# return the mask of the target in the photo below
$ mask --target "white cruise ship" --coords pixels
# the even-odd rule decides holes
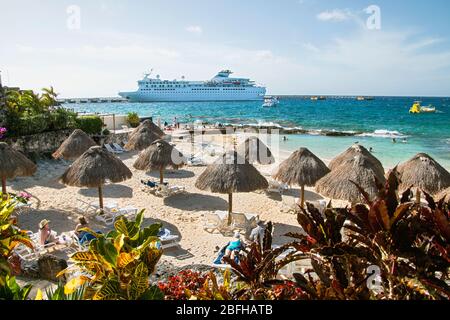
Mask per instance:
[[[188,81],[184,79],[171,81],[167,80],[161,80],[159,75],[155,78],[151,78],[151,73],[145,75],[142,80],[138,81],[138,90],[134,92],[120,92],[119,95],[131,102],[173,102],[196,101],[242,101],[263,100],[266,92],[266,87],[255,85],[255,82],[244,78],[231,78],[232,71],[227,70],[223,70],[210,80],[206,81]]]

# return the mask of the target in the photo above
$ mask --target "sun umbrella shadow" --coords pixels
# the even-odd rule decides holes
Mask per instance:
[[[219,197],[215,196],[193,193],[195,194],[183,194],[177,195],[170,197],[164,199],[164,204],[170,207],[183,210],[190,211],[206,211],[223,210],[227,210],[228,204],[225,200]]]
[[[166,170],[165,172],[165,176],[166,178],[175,179],[184,179],[191,178],[195,176],[195,173],[191,171],[185,170]],[[153,171],[148,173],[145,175],[155,178],[159,178],[159,172]]]
[[[317,193],[312,191],[305,190],[304,197],[305,195],[305,202],[309,202],[322,200],[325,198],[324,197]],[[300,189],[292,188],[293,189],[286,190],[283,194],[284,196],[298,198],[300,191]]]
[[[34,209],[29,212],[18,217],[18,223],[19,227],[25,230],[29,230],[33,232],[37,232],[39,223],[41,220],[46,219],[50,221],[50,225],[51,229],[55,231],[59,234],[65,232],[72,231],[78,223],[77,219],[79,215],[72,211],[68,210],[53,208],[42,210]]]
[[[133,196],[133,189],[127,186],[122,185],[118,184],[112,184],[110,185],[105,185],[103,189],[105,199],[106,198],[132,198]],[[87,197],[97,197],[99,192],[95,189],[81,189],[77,192],[80,194]]]

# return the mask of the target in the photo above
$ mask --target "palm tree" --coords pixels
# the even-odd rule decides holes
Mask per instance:
[[[58,104],[56,98],[57,100],[58,93],[55,92],[53,87],[51,86],[48,88],[42,88],[43,94],[42,94],[40,99],[43,104],[48,107],[52,107],[57,105]]]

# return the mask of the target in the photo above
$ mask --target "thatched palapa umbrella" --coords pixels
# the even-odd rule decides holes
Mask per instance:
[[[150,128],[143,126],[136,132],[130,135],[129,140],[125,146],[126,151],[127,150],[134,150],[141,151],[147,148],[154,142],[160,139],[160,137],[154,132]]]
[[[317,182],[316,187],[316,191],[322,195],[326,196],[333,199],[338,199],[350,201],[352,203],[356,203],[363,200],[360,192],[356,186],[351,181],[355,182],[367,192],[371,198],[374,198],[378,192],[376,181],[383,184],[385,183],[385,178],[384,174],[379,172],[379,168],[376,167],[371,159],[363,155],[360,154],[352,158],[345,160],[337,167]]]
[[[91,147],[97,145],[85,132],[77,128],[61,145],[52,155],[56,159],[63,158],[67,160],[74,160],[81,156],[85,152]]]
[[[340,166],[345,160],[351,159],[358,155],[364,156],[367,160],[371,162],[371,167],[375,170],[377,170],[377,174],[381,174],[384,175],[385,173],[382,163],[370,152],[364,147],[358,144],[355,144],[349,148],[345,151],[336,157],[330,162],[328,166],[332,172],[336,168]]]
[[[7,197],[6,186],[6,179],[12,179],[18,176],[31,176],[36,172],[37,168],[35,164],[24,155],[20,152],[13,149],[7,144],[3,142],[0,142],[0,175],[1,179],[3,199]]]
[[[448,187],[450,187],[450,173],[431,157],[424,153],[419,153],[408,161],[399,165],[398,170],[401,182],[400,186],[400,190],[404,190],[412,186],[419,188],[430,194],[435,194]]]
[[[263,165],[267,165],[274,164],[275,160],[270,149],[257,137],[250,137],[245,140],[245,142],[238,146],[237,151],[238,155],[244,158],[248,163],[252,164],[256,162]]]
[[[121,182],[131,178],[132,174],[126,165],[118,158],[105,150],[99,146],[92,147],[77,159],[66,171],[62,176],[60,180],[63,183],[70,186],[94,188],[98,188],[100,209],[103,209],[103,199],[102,186],[108,181],[115,183]]]
[[[130,137],[134,135],[135,133],[139,132],[140,129],[144,128],[148,128],[160,138],[162,138],[165,134],[162,129],[155,124],[150,120],[145,120],[137,127],[131,132]]]
[[[326,164],[306,148],[302,148],[295,152],[286,160],[282,162],[277,172],[274,176],[275,179],[289,185],[297,185],[301,186],[301,207],[304,208],[304,187],[309,186],[311,187],[315,185],[317,181],[330,172],[329,168],[325,165]]]
[[[450,202],[450,187],[442,191],[436,196],[436,200],[441,201],[439,200],[444,199],[445,202]]]
[[[158,170],[160,173],[160,183],[163,183],[164,179],[164,169],[169,166],[175,169],[181,167],[187,162],[184,156],[175,148],[167,142],[161,139],[153,142],[148,148],[141,152],[138,158],[134,164],[134,168],[138,170],[144,170],[149,171]]]
[[[258,171],[255,167],[247,162],[235,152],[226,153],[213,164],[207,167],[204,172],[200,175],[195,184],[198,189],[210,191],[214,193],[228,194],[229,202],[229,206],[228,210],[229,214],[228,220],[228,224],[231,224],[231,216],[233,204],[232,197],[232,193],[246,193],[268,188],[268,182]]]

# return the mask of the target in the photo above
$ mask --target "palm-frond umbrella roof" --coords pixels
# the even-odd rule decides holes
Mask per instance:
[[[224,194],[253,192],[254,191],[268,188],[268,182],[259,172],[255,167],[247,162],[235,152],[231,152],[224,155],[213,164],[207,167],[197,180],[195,185],[198,189],[210,191],[214,193],[220,193]]]
[[[137,127],[131,132],[130,137],[137,133],[143,128],[147,128],[160,138],[164,136],[165,134],[161,128],[160,128],[150,120],[146,119],[148,120],[145,120]]]
[[[151,129],[147,127],[141,127],[138,131],[129,136],[129,141],[126,143],[125,148],[127,150],[134,150],[141,151],[149,147],[155,141],[160,139],[160,137]]]
[[[448,189],[443,190],[439,193],[437,194],[436,199],[436,200],[440,201],[438,200],[444,199],[445,202],[450,202],[450,187],[446,188]]]
[[[91,147],[96,145],[93,139],[92,139],[83,131],[77,128],[61,145],[53,154],[53,157],[56,159],[63,158],[67,160],[72,160],[76,159],[89,149]]]
[[[404,190],[412,186],[418,187],[431,194],[435,194],[448,187],[450,187],[450,173],[429,155],[424,153],[419,153],[406,162],[399,165],[398,170],[401,182],[400,186],[400,190]]]
[[[141,170],[146,170],[150,171],[155,170],[161,170],[162,168],[171,167],[175,169],[183,166],[186,162],[186,158],[173,146],[166,141],[160,139],[153,142],[150,146],[140,153],[138,158],[134,164],[134,168]]]
[[[6,143],[0,141],[0,176],[8,179],[12,179],[19,176],[30,176],[34,174],[37,170],[37,166],[22,153],[13,149]]]
[[[252,164],[256,162],[263,165],[267,165],[274,164],[275,160],[270,149],[257,137],[250,137],[245,140],[246,141],[237,147],[237,153],[247,161]]]
[[[61,178],[61,182],[69,186],[84,187],[92,188],[101,186],[107,182],[118,183],[131,178],[132,174],[128,167],[118,158],[104,149],[98,146],[92,147],[77,159],[66,171]]]
[[[369,158],[360,154],[352,158],[344,160],[341,164],[317,182],[316,187],[316,191],[320,194],[329,198],[344,200],[354,203],[363,201],[363,197],[358,189],[351,181],[355,182],[367,192],[370,198],[375,198],[378,192],[376,181],[383,184],[385,183],[385,178],[384,174],[379,172],[379,170]]]
[[[289,185],[314,186],[316,182],[330,172],[329,168],[325,164],[325,163],[312,153],[312,152],[305,148],[301,148],[293,153],[289,158],[282,162],[274,176],[275,179],[280,181]]]
[[[338,167],[346,160],[351,159],[358,155],[362,155],[368,159],[372,163],[372,167],[377,170],[377,174],[384,174],[385,172],[382,163],[369,151],[363,146],[358,144],[355,144],[349,148],[345,151],[336,157],[329,163],[328,167],[332,170]]]

